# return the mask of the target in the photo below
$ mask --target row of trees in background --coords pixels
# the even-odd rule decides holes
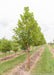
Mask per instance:
[[[18,43],[14,41],[8,40],[4,38],[2,39],[0,39],[0,52],[5,53],[5,56],[8,51],[10,54],[10,51],[14,51],[16,53],[18,50]]]

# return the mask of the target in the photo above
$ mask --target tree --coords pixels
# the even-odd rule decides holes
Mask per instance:
[[[30,13],[29,11],[29,7],[24,7],[24,11],[23,15],[20,15],[21,19],[19,20],[18,21],[17,27],[14,29],[13,28],[15,35],[13,36],[16,41],[17,39],[17,41],[21,46],[23,48],[28,50],[28,66],[27,64],[28,68],[30,68],[30,53],[29,55],[30,51],[30,46],[34,45],[37,40],[39,41],[39,37],[38,37],[40,33],[38,33],[40,28],[38,27],[38,23],[37,22],[34,18],[33,13]]]
[[[7,52],[8,50],[10,55],[10,51],[12,50],[12,41],[11,40],[7,40],[7,49],[8,47]]]
[[[41,33],[40,39],[40,43],[41,45],[46,44],[46,41],[43,34]]]
[[[12,49],[11,44],[12,43],[8,40],[4,38],[1,40],[1,50],[4,54],[5,52],[5,56],[6,56],[6,52],[11,50]]]
[[[18,43],[17,42],[13,42],[12,48],[15,53],[15,55],[18,50]]]

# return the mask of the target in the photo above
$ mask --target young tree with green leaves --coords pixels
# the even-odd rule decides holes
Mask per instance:
[[[13,36],[16,41],[17,39],[17,41],[21,46],[23,48],[28,50],[28,68],[30,68],[30,46],[34,45],[37,40],[39,41],[39,36],[40,32],[39,31],[40,27],[39,29],[38,24],[36,20],[35,21],[32,11],[30,14],[29,9],[29,7],[24,7],[24,11],[23,15],[20,15],[21,19],[19,20],[18,21],[17,27],[14,29],[13,28],[15,35]]]

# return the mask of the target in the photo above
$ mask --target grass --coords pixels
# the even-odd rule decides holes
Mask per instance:
[[[51,46],[54,50],[54,45],[52,45]]]
[[[21,63],[23,63],[26,57],[27,57],[27,53],[24,54],[17,57],[12,60],[9,60],[2,63],[0,63],[0,75],[3,75],[3,73],[8,72],[8,71]],[[42,47],[39,47],[35,49],[31,51],[30,50],[30,55],[40,48]]]
[[[41,59],[38,63],[36,67],[35,65],[35,67],[32,71],[34,74],[32,75],[54,75],[54,58],[53,58],[51,53],[48,47],[49,46],[46,46],[44,51],[41,57]],[[38,74],[35,74],[36,72]]]

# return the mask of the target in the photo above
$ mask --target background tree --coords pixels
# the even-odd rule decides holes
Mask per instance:
[[[4,55],[6,56],[7,51],[10,51],[12,49],[11,42],[4,38],[1,40],[1,51],[6,54]]]
[[[8,47],[7,51],[9,52],[10,55],[10,51],[12,50],[12,41],[11,40],[7,40],[7,49]]]
[[[12,45],[12,49],[15,53],[15,55],[18,50],[18,43],[14,41]]]
[[[46,44],[46,41],[43,34],[41,33],[40,32],[41,37],[40,35],[40,45]]]
[[[20,15],[21,19],[19,20],[18,21],[17,27],[14,29],[15,35],[13,36],[16,41],[17,39],[17,42],[21,45],[22,49],[23,47],[25,51],[26,48],[28,51],[28,68],[30,68],[30,53],[29,55],[30,50],[30,46],[33,46],[37,40],[39,41],[38,35],[39,36],[40,35],[39,31],[40,27],[39,29],[38,24],[36,20],[35,21],[32,11],[30,14],[29,9],[29,7],[24,7],[24,11],[23,15]]]

